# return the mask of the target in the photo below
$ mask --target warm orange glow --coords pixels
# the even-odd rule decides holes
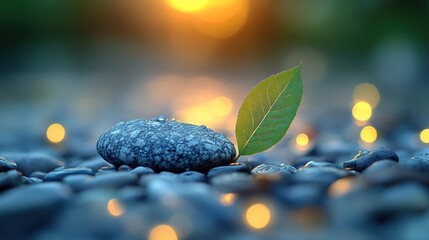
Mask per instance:
[[[58,143],[61,142],[65,137],[65,133],[66,135],[65,129],[62,125],[58,123],[53,123],[55,124],[52,124],[48,127],[46,132],[46,136],[48,140],[54,143]]]
[[[124,211],[124,209],[123,207],[118,200],[114,199],[112,199],[108,201],[107,205],[107,209],[110,214],[115,217],[118,217],[122,215]]]
[[[296,144],[300,146],[306,146],[309,142],[309,138],[307,134],[303,133],[299,134],[296,138]]]
[[[202,9],[206,6],[209,1],[210,0],[165,0],[166,3],[171,7],[179,11],[184,12],[194,12],[198,11]]]
[[[331,184],[331,185],[328,190],[329,195],[333,197],[339,197],[344,195],[348,192],[349,192],[352,186],[351,181],[351,179],[345,178],[341,179],[340,179]]]
[[[177,240],[178,238],[178,237],[175,231],[171,226],[167,225],[159,225],[157,226],[156,226],[150,231],[149,236],[149,240]]]
[[[231,113],[232,109],[232,102],[229,98],[222,96],[223,97],[219,97],[211,101],[211,109],[213,112],[215,114],[222,117],[226,116]]]
[[[195,24],[196,28],[201,32],[213,37],[220,38],[227,38],[232,36],[236,34],[244,25],[247,20],[249,7],[248,4],[248,0],[212,0],[208,2],[207,6],[197,13],[198,19],[196,19]]]
[[[429,144],[429,129],[424,129],[420,134],[420,138],[423,143]]]
[[[271,214],[269,208],[265,205],[261,203],[258,203],[251,206],[247,209],[245,217],[247,222],[252,228],[259,229],[265,228],[269,223],[271,218]]]
[[[232,101],[226,97],[222,96],[213,99],[204,101],[200,101],[183,110],[178,111],[174,113],[174,117],[179,120],[184,122],[193,124],[198,125],[206,125],[207,127],[214,128],[224,127],[230,116],[232,111]]]
[[[354,89],[353,94],[353,98],[355,103],[362,101],[366,101],[367,102],[374,108],[377,106],[380,100],[380,94],[377,88],[373,85],[369,83],[364,83],[357,85]]]
[[[377,137],[377,130],[372,126],[365,126],[361,131],[360,136],[362,140],[363,141],[367,143],[372,143],[376,141]]]
[[[235,194],[231,193],[226,193],[221,195],[219,200],[221,204],[225,206],[229,206],[233,204],[235,200]]]
[[[362,101],[355,104],[352,110],[353,117],[357,120],[362,121],[366,121],[370,119],[372,115],[372,109],[371,105],[366,102]]]

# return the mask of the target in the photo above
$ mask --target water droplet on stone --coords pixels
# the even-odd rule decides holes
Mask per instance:
[[[201,128],[206,129],[207,127],[205,125],[201,125]]]
[[[171,121],[176,121],[176,119],[174,118],[172,118]]]
[[[156,119],[156,121],[161,122],[162,122],[162,123],[166,121],[165,117],[163,116],[158,116]]]

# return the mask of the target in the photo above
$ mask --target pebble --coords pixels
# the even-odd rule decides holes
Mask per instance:
[[[282,163],[283,164],[278,165],[268,164],[262,164],[254,168],[251,172],[252,175],[265,176],[274,176],[279,175],[284,176],[291,175],[297,172],[297,169],[293,166]]]
[[[45,172],[49,172],[59,167],[65,166],[63,162],[55,158],[50,156],[43,153],[39,153],[14,153],[4,154],[4,157],[10,161],[14,162],[17,166],[17,170],[21,172],[25,176],[30,176],[33,172],[40,171]]]
[[[23,176],[22,178],[24,183],[28,185],[34,184],[38,184],[43,182],[43,180],[39,178],[33,177],[27,177]]]
[[[200,171],[205,171],[214,167],[229,164],[235,159],[236,153],[234,145],[223,135],[216,132],[204,126],[199,126],[163,119],[158,119],[154,120],[136,120],[119,123],[100,136],[97,145],[97,151],[105,160],[116,166],[125,164],[133,167],[142,166],[149,167],[158,172],[160,171],[183,172],[187,170]]]
[[[362,173],[364,175],[372,175],[380,173],[382,171],[384,171],[393,167],[397,167],[398,166],[398,162],[391,160],[382,160],[375,162],[365,169]]]
[[[93,176],[89,175],[82,174],[79,174],[75,175],[71,175],[64,177],[63,182],[71,187],[73,190],[78,192],[83,190],[87,188],[87,184],[92,180]]]
[[[329,185],[333,182],[341,178],[348,176],[353,176],[357,174],[353,172],[331,167],[314,167],[310,168],[302,168],[295,173],[295,174],[290,177],[293,182],[304,183],[317,183]]]
[[[333,163],[322,161],[310,161],[306,163],[303,167],[303,168],[320,167],[329,167],[342,168],[338,165]]]
[[[343,163],[343,167],[346,168],[354,170],[360,172],[362,171],[372,164],[377,161],[384,160],[388,160],[399,161],[399,159],[398,155],[394,152],[390,150],[382,149],[376,149],[378,150],[369,151],[365,150],[363,151],[359,151],[359,153],[351,160],[347,161]]]
[[[140,177],[140,176],[148,174],[153,174],[155,173],[152,169],[147,167],[143,167],[139,166],[140,167],[137,167],[130,171],[130,173],[136,174],[136,175]]]
[[[210,183],[214,186],[220,190],[224,192],[232,192],[245,193],[250,192],[256,188],[256,184],[250,174],[241,172],[233,172],[231,173],[230,173],[218,175],[210,179]]]
[[[199,172],[193,171],[187,171],[180,174],[179,175],[179,180],[183,182],[202,182],[206,181],[206,179],[205,175]]]
[[[125,165],[121,165],[118,169],[118,171],[127,172],[132,170],[134,168],[129,167],[131,166]]]
[[[92,169],[84,167],[77,167],[75,168],[60,168],[50,172],[46,174],[44,178],[43,179],[44,182],[53,181],[60,181],[67,176],[72,175],[81,174],[90,175],[94,175],[94,171]]]
[[[15,170],[11,170],[9,171],[0,173],[0,191],[7,189],[12,188],[19,185],[23,183],[24,179],[23,181],[21,174],[17,171]]]
[[[251,171],[250,165],[249,167],[248,165],[241,163],[233,163],[227,166],[221,166],[213,168],[207,173],[207,177],[210,178],[220,175],[230,173],[237,172],[250,173]]]
[[[84,167],[92,169],[95,172],[104,167],[109,167],[113,168],[113,165],[107,162],[102,158],[99,156],[92,158],[83,162],[76,167]]]
[[[16,163],[9,161],[1,157],[0,158],[0,172],[5,172],[11,170],[15,170],[17,167]]]
[[[101,175],[96,175],[91,181],[86,184],[86,188],[118,188],[123,187],[128,185],[132,185],[136,184],[138,180],[138,176],[135,174],[127,172],[114,172],[110,173]]]
[[[46,174],[45,172],[37,171],[35,172],[34,172],[29,176],[32,177],[43,179],[44,178]]]
[[[72,194],[72,190],[66,185],[59,183],[45,183],[39,184],[29,185],[12,189],[1,195],[0,200],[0,228],[8,227],[1,232],[2,239],[28,239],[35,232],[39,230],[41,226],[48,226],[62,206],[69,198]]]
[[[421,153],[415,156],[410,159],[405,159],[407,160],[400,161],[400,165],[402,166],[426,173],[429,173],[429,153]]]

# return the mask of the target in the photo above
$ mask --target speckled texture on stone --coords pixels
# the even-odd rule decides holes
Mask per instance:
[[[343,167],[346,168],[361,172],[372,164],[377,161],[384,160],[392,160],[398,162],[399,158],[397,154],[393,151],[382,148],[370,151],[359,151],[359,153],[351,160],[347,161],[343,163]]]
[[[100,136],[97,145],[97,151],[105,160],[117,167],[124,164],[134,167],[139,166],[149,167],[156,171],[163,171],[182,172],[188,170],[201,171],[205,171],[216,166],[227,165],[234,161],[236,154],[234,146],[226,137],[204,126],[199,126],[173,121],[163,119],[149,120],[138,119],[119,123]]]

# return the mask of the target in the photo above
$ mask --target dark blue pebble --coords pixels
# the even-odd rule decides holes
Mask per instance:
[[[102,158],[99,156],[92,158],[83,162],[78,165],[78,167],[84,167],[89,168],[95,171],[95,172],[104,167],[109,167],[113,168],[113,165],[107,162]]]
[[[422,153],[415,156],[410,159],[408,159],[400,161],[400,165],[404,167],[414,169],[425,173],[429,173],[429,153]]]
[[[206,180],[206,179],[205,175],[199,172],[193,171],[187,171],[180,174],[179,175],[179,180],[183,182],[202,182]]]
[[[11,170],[15,170],[17,167],[16,163],[9,161],[1,157],[0,158],[0,172],[3,172]]]
[[[17,166],[17,170],[21,172],[25,176],[30,176],[34,172],[38,171],[47,172],[51,171],[59,167],[64,166],[63,162],[55,158],[50,156],[43,153],[10,153],[3,156],[10,161],[15,162]]]
[[[320,167],[329,167],[342,168],[338,165],[333,163],[322,161],[310,161],[306,163],[303,167],[303,168]]]
[[[14,170],[11,170],[6,172],[0,173],[0,191],[7,189],[12,188],[19,185],[23,183],[23,180],[21,175],[18,171]]]
[[[86,188],[118,188],[129,185],[133,185],[137,183],[138,179],[137,175],[132,173],[126,172],[112,172],[107,174],[97,175],[90,181],[86,184]]]
[[[248,165],[240,163],[233,163],[227,166],[221,166],[213,168],[207,173],[207,177],[210,178],[220,175],[229,173],[238,172],[249,173],[251,172],[251,168]]]
[[[136,174],[136,175],[140,177],[140,176],[148,174],[153,174],[155,173],[151,168],[139,166],[140,167],[137,167],[130,171],[130,173]]]
[[[121,165],[118,169],[118,171],[125,172],[131,171],[133,168],[127,165]]]
[[[370,175],[377,174],[390,168],[394,167],[398,167],[398,162],[391,160],[382,160],[375,162],[365,169],[362,173],[364,175]]]
[[[35,172],[34,172],[29,176],[32,177],[43,179],[44,178],[46,174],[45,172],[37,171]]]
[[[353,176],[357,174],[353,172],[331,167],[314,167],[310,168],[302,168],[295,174],[290,177],[293,182],[304,183],[316,183],[325,184],[329,185],[330,184],[338,179],[348,176]]]
[[[86,189],[88,183],[92,180],[93,176],[89,175],[81,174],[77,174],[79,175],[72,175],[66,176],[63,180],[64,183],[70,186],[73,190],[78,192],[83,190]]]
[[[359,153],[351,160],[344,162],[343,165],[344,168],[351,169],[360,172],[362,171],[372,164],[377,161],[384,160],[388,160],[399,161],[399,159],[398,155],[394,152],[390,150],[382,149],[376,149],[378,150],[368,151],[359,151]]]
[[[81,174],[90,175],[94,175],[94,171],[92,169],[83,167],[77,167],[75,168],[60,168],[46,174],[43,180],[44,182],[53,181],[60,181],[67,176],[72,175]]]
[[[7,191],[0,198],[0,228],[5,230],[1,232],[1,239],[28,239],[37,231],[44,227],[48,226],[62,206],[72,194],[72,190],[66,185],[59,183],[42,183],[15,188]]]
[[[39,178],[33,177],[27,177],[23,176],[22,179],[23,177],[23,182],[28,185],[34,184],[38,184],[43,182],[43,180]]]

